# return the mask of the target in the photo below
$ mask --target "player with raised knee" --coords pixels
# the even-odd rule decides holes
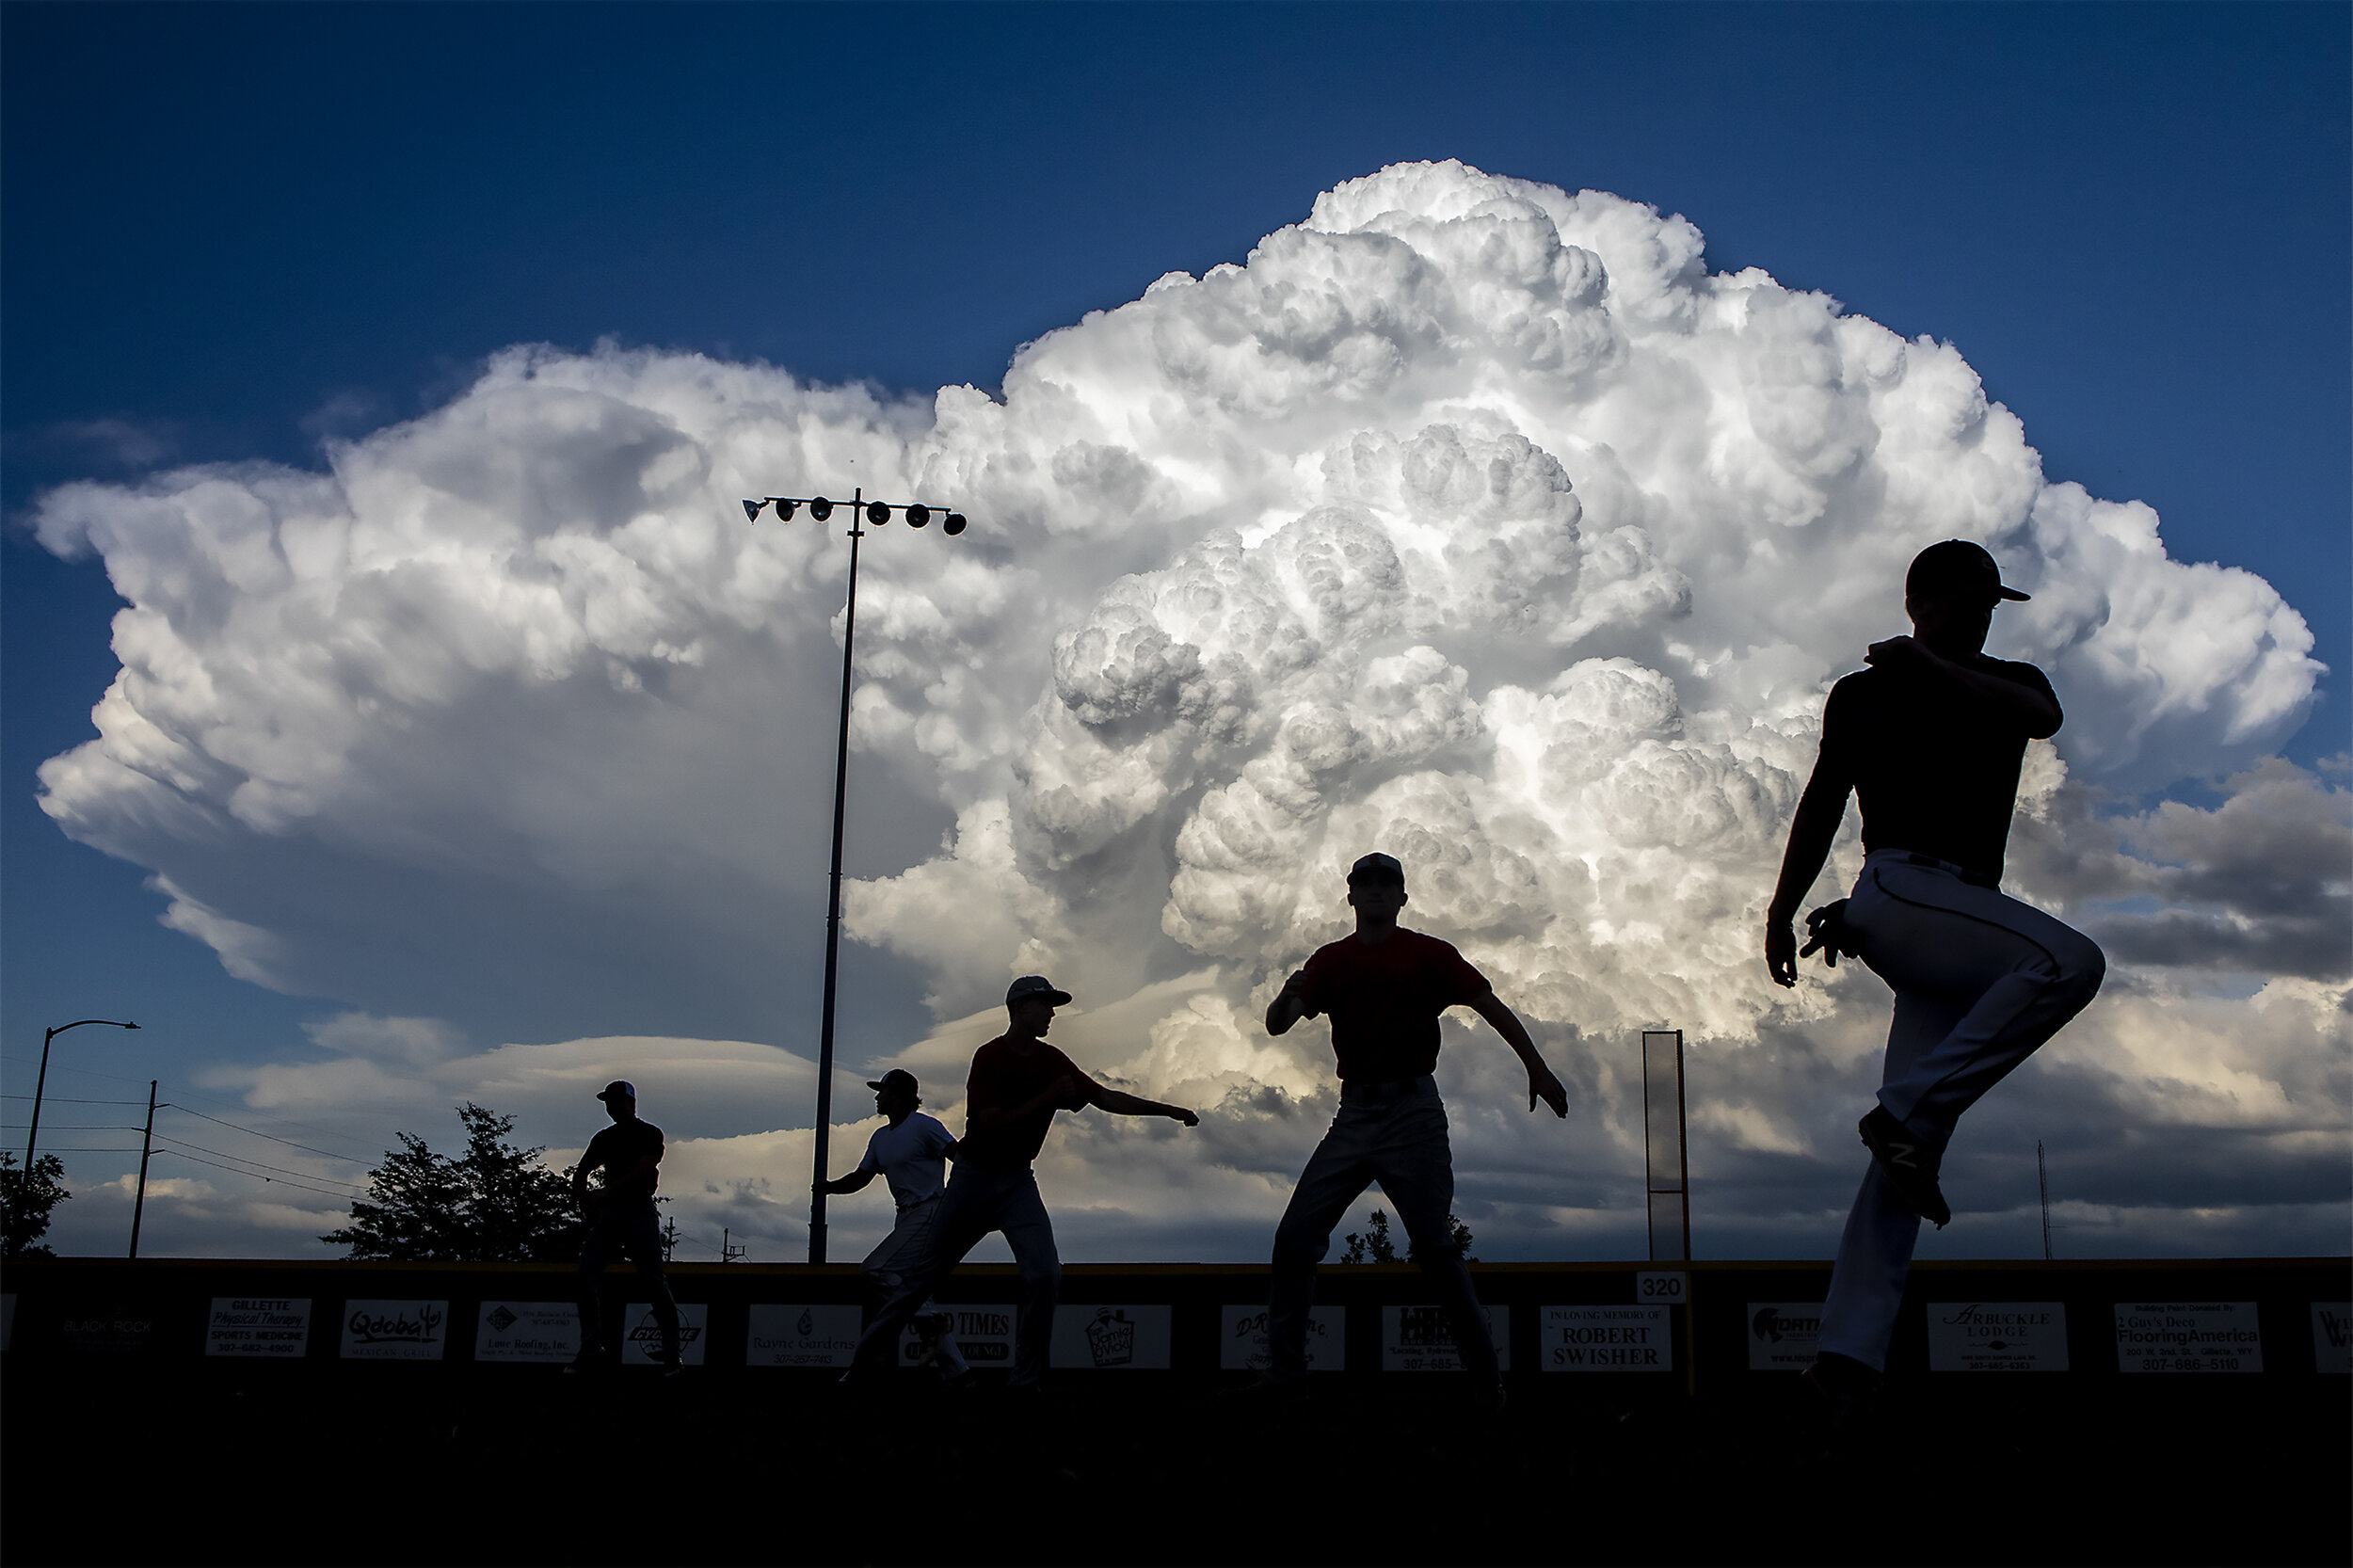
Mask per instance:
[[[2063,712],[2049,681],[2037,667],[1983,654],[1995,606],[2029,596],[2003,584],[1995,560],[1976,543],[1951,539],[1922,550],[1907,572],[1905,603],[1913,632],[1870,645],[1866,669],[1841,678],[1826,700],[1818,760],[1796,812],[1765,929],[1766,962],[1776,984],[1793,986],[1801,956],[1857,956],[1895,990],[1895,1008],[1877,1101],[1858,1128],[1872,1157],[1842,1235],[1809,1383],[1842,1414],[1850,1414],[1878,1387],[1922,1218],[1943,1226],[1951,1218],[1939,1176],[1959,1116],[2089,1003],[2105,974],[2103,953],[2086,936],[1998,890],[2025,744],[2058,731]],[[1809,914],[1809,942],[1800,950],[1793,917],[1825,862],[1851,792],[1860,805],[1865,862],[1850,896]]]

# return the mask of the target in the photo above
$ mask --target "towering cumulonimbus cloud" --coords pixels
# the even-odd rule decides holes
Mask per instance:
[[[2111,1011],[2194,1040],[2233,1007],[2266,1009],[2253,1072],[2288,1108],[2248,1160],[2301,1192],[2282,1128],[2343,1143],[2344,1118],[2287,1058],[2341,1048],[2343,966],[2314,935],[2344,909],[2345,790],[2265,757],[2303,720],[2320,673],[2302,617],[2249,572],[2169,559],[2151,510],[2047,481],[2023,430],[1952,346],[1901,335],[1753,270],[1709,274],[1697,228],[1636,202],[1436,164],[1401,165],[1337,187],[1239,264],[1178,275],[1023,348],[997,397],[948,387],[926,408],[685,355],[510,351],[448,408],[329,451],[326,474],[214,468],[51,492],[38,520],[51,549],[100,551],[127,600],[98,739],[45,765],[43,806],[71,834],[155,871],[172,921],[257,982],[396,1011],[462,1013],[483,988],[599,983],[774,1001],[760,922],[805,864],[825,789],[829,712],[842,556],[824,528],[742,524],[737,497],[838,486],[956,501],[976,521],[957,549],[868,541],[853,732],[863,800],[908,824],[901,871],[852,886],[849,930],[915,966],[941,1019],[983,1016],[1009,973],[1046,969],[1080,991],[1091,1066],[1217,1111],[1192,1144],[1116,1126],[1074,1131],[1061,1155],[1128,1224],[1259,1224],[1304,1148],[1331,1074],[1315,1030],[1269,1040],[1253,1016],[1305,953],[1344,930],[1340,870],[1376,846],[1408,864],[1415,921],[1463,945],[1562,1063],[1581,1110],[1567,1134],[1500,1114],[1514,1094],[1500,1051],[1449,1053],[1469,1194],[1522,1238],[1605,1234],[1641,1137],[1626,1032],[1665,1022],[1693,1036],[1696,1116],[1728,1178],[1747,1162],[1815,1159],[1856,1096],[1882,994],[1847,974],[1788,997],[1765,982],[1755,933],[1829,684],[1900,622],[1903,567],[1934,539],[1977,538],[2034,600],[2001,612],[1994,651],[2041,663],[2068,702],[2069,727],[2028,759],[2019,863],[2022,891],[2098,923],[2101,901],[2180,895],[2180,920],[2122,912],[2121,999],[2199,986],[2192,929],[2229,930],[2258,1000]],[[2237,771],[2227,804],[2103,817],[2096,801]],[[1771,1210],[1731,1205],[1753,1226],[1829,1205],[1834,1160]],[[952,1100],[961,1023],[904,1053]],[[400,974],[353,958],[394,921],[424,962]],[[2055,1047],[2052,1070],[2097,1099],[2099,1073]]]

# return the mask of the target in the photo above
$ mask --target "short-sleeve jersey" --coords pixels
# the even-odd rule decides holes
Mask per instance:
[[[1081,1085],[1093,1080],[1058,1049],[1042,1040],[1034,1043],[1024,1056],[1008,1036],[1000,1036],[979,1048],[968,1080],[967,1132],[959,1146],[959,1162],[996,1169],[1016,1169],[1028,1166],[1040,1151],[1056,1108],[1049,1105],[1013,1121],[979,1128],[973,1119],[983,1112],[1010,1110],[1041,1095],[1056,1079],[1066,1075]]]
[[[652,1169],[626,1184],[616,1180],[616,1176],[649,1153],[658,1163],[664,1150],[664,1135],[659,1128],[639,1118],[608,1126],[593,1136],[583,1157],[580,1167],[584,1173],[600,1168],[606,1173],[605,1197],[617,1201],[650,1199],[655,1193],[659,1174]]]
[[[1848,790],[1854,791],[1861,811],[1865,850],[1900,849],[1955,864],[1992,886],[2001,877],[2027,733],[1993,708],[1921,672],[1874,666],[1844,677],[1834,685],[1826,703],[1819,756],[1806,792],[1820,806],[1841,810]],[[2029,688],[2057,702],[2046,677],[2033,664],[1977,657],[1977,670]]]
[[[942,1123],[921,1112],[909,1112],[896,1128],[887,1125],[873,1131],[857,1172],[883,1175],[898,1208],[903,1209],[938,1194],[943,1187],[946,1152],[955,1142]]]
[[[1439,1016],[1447,1007],[1477,1001],[1492,990],[1489,982],[1449,942],[1400,927],[1385,941],[1367,943],[1354,934],[1319,949],[1305,965],[1305,1000],[1311,1009],[1329,1016],[1339,1078],[1376,1080],[1415,1077],[1434,1071],[1440,1042]]]

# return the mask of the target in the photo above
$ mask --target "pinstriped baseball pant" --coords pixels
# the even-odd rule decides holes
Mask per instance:
[[[1963,1112],[2074,1016],[2095,995],[2105,975],[2105,958],[2094,942],[2055,918],[1936,864],[1915,863],[1901,850],[1870,853],[1846,909],[1845,925],[1862,958],[1897,993],[1879,1102],[1914,1135],[1942,1150]],[[1870,1161],[1847,1224],[1823,1313],[1819,1348],[1882,1368],[1921,1221],[1897,1203],[1876,1160]]]

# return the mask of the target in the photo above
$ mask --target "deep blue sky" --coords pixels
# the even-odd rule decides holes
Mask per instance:
[[[160,928],[140,872],[63,840],[33,804],[36,765],[91,734],[88,712],[112,674],[104,572],[52,560],[25,538],[24,507],[44,485],[166,463],[261,457],[312,465],[321,435],[367,430],[450,396],[488,351],[524,340],[584,348],[600,338],[769,360],[813,378],[994,385],[1020,342],[1133,296],[1161,272],[1235,260],[1336,182],[1401,159],[1456,156],[1495,171],[1618,192],[1692,217],[1718,269],[1753,264],[1893,327],[1953,341],[2025,423],[2052,476],[2157,507],[2173,554],[2246,566],[2270,578],[2312,621],[2332,675],[2326,707],[2289,750],[2306,761],[2347,747],[2348,592],[2349,11],[2344,6],[1303,7],[17,6],[0,10],[0,824],[6,868],[0,1029],[10,1093],[25,1093],[41,1026],[94,1012],[142,1016],[150,1032],[70,1036],[72,1062],[141,1079],[194,1057],[274,1055],[332,1002],[272,997],[225,978],[208,952]]]

